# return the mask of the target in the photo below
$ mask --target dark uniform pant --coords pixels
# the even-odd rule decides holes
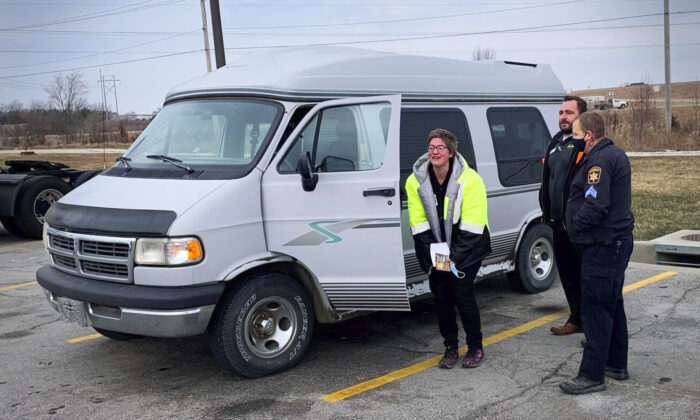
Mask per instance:
[[[633,238],[631,233],[612,239],[611,243],[600,243],[584,246],[582,250],[582,267],[581,274],[582,296],[582,313],[583,329],[587,340],[578,375],[594,381],[602,382],[604,378],[604,370],[606,366],[619,369],[627,369],[628,345],[628,333],[622,293],[625,272],[633,247]]]
[[[568,322],[580,327],[582,325],[581,318],[581,268],[582,262],[581,251],[572,243],[561,221],[554,221],[552,226],[553,232],[553,237],[554,255],[557,265],[557,269],[570,311]]]
[[[471,350],[482,349],[482,338],[480,316],[474,293],[474,282],[478,271],[481,265],[481,261],[471,265],[464,271],[465,277],[460,279],[450,272],[432,270],[430,277],[430,288],[435,298],[437,315],[440,332],[444,340],[443,342],[446,347],[458,345],[458,329],[455,308],[459,310],[461,321],[467,337],[467,345]]]

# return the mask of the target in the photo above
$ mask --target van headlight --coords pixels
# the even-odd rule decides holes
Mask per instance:
[[[191,237],[185,237],[181,238],[143,238],[137,239],[136,243],[134,259],[136,264],[143,265],[162,265],[173,266],[194,264],[200,262],[203,257],[203,249],[201,243],[197,238]]]

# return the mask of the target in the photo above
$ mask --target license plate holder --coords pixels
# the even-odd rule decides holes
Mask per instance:
[[[61,320],[81,326],[85,327],[89,326],[86,307],[84,302],[64,297],[56,297]]]

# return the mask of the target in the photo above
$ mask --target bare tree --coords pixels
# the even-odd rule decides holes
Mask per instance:
[[[633,94],[633,100],[630,107],[632,112],[631,114],[632,118],[632,132],[638,141],[642,140],[647,131],[651,129],[656,125],[658,118],[655,101],[653,99],[653,90],[650,83],[651,81],[648,75],[645,75],[641,84],[636,85]]]
[[[23,122],[22,116],[23,105],[19,100],[14,100],[8,104],[4,107],[7,114],[7,119],[9,124],[19,124]]]
[[[45,143],[45,137],[49,132],[49,127],[50,123],[46,104],[40,101],[35,100],[31,104],[26,116],[27,124],[27,135],[25,139],[25,150],[35,145]]]
[[[479,46],[475,46],[472,55],[472,60],[476,61],[487,60],[492,60],[496,58],[496,54],[495,49],[491,48],[483,48]]]
[[[45,89],[49,96],[49,101],[54,107],[60,111],[63,117],[63,125],[62,129],[63,133],[73,137],[76,124],[76,112],[87,104],[84,96],[87,92],[86,85],[83,79],[83,74],[77,70],[66,75],[60,74],[55,76],[51,86]]]

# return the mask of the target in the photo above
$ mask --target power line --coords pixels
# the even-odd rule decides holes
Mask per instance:
[[[185,1],[183,0],[168,0],[153,4],[145,5],[146,3],[150,3],[154,0],[148,0],[102,11],[61,19],[38,23],[5,28],[0,28],[0,32],[4,31],[13,30],[26,29],[38,27],[55,25],[93,19],[121,14],[158,7],[165,5]]]
[[[318,27],[348,26],[387,23],[411,22],[415,21],[441,19],[459,17],[489,14],[522,10],[562,5],[581,2],[585,0],[571,0],[560,2],[538,3],[533,5],[485,11],[454,14],[426,17],[422,17],[399,19],[369,21],[357,22],[335,23],[303,25],[267,26],[255,26],[222,28],[226,30],[253,29],[259,30],[270,29],[305,28]],[[0,29],[0,32],[19,31],[32,33],[37,31],[26,31],[26,29],[34,27],[46,26],[66,22],[61,22],[55,21],[55,22]],[[99,34],[99,31],[57,31],[44,31],[44,33],[82,33]],[[132,34],[171,34],[173,33],[138,31],[140,32],[122,32],[111,32],[109,33]],[[154,7],[169,3],[183,1],[185,0],[169,0],[149,7]],[[126,13],[126,11],[122,11],[121,13]]]
[[[254,50],[274,48],[282,48],[312,46],[343,45],[389,42],[413,40],[442,38],[489,34],[502,33],[507,33],[517,31],[541,29],[571,25],[575,25],[606,22],[612,21],[633,19],[661,15],[661,13],[648,14],[602,19],[565,23],[560,23],[548,25],[542,25],[519,28],[458,33],[451,34],[397,38],[356,41],[352,41],[321,43],[293,45],[277,45],[238,47],[225,48],[228,50]],[[6,76],[0,76],[0,80],[12,78],[79,70],[111,65],[121,64],[155,59],[198,52],[202,52],[203,48],[194,50],[186,51],[131,60],[127,60],[109,63],[58,70]],[[700,10],[688,11],[673,12],[670,14],[688,14],[700,12]]]
[[[112,36],[133,35],[150,35],[154,36],[173,35],[184,34],[184,32],[145,31],[105,31],[83,30],[35,30],[10,30],[0,31],[0,34],[20,33],[25,34],[55,34],[78,35],[108,35]]]
[[[154,35],[195,36],[199,37],[199,29],[186,32],[158,32],[136,31],[119,31],[115,32],[101,31],[25,31],[29,33],[75,34],[88,35]],[[346,32],[342,33],[336,32],[276,32],[272,33],[262,32],[225,32],[224,35],[246,35],[297,36],[347,35],[348,36],[378,35],[376,31],[371,32],[358,32],[350,33]],[[510,33],[547,32],[588,31],[614,29],[631,29],[663,26],[663,24],[641,24],[637,25],[624,25],[604,26],[580,28],[571,28],[565,27],[542,30],[514,30],[508,32]],[[0,53],[98,53],[102,51],[89,50],[8,50],[0,50]],[[696,25],[700,22],[682,22],[670,24],[673,27]],[[173,52],[171,51],[150,51],[149,53],[159,54]],[[381,35],[389,35],[392,33],[385,33]],[[395,33],[399,35],[403,35],[406,33]]]
[[[569,1],[548,3],[526,6],[486,11],[464,13],[436,16],[399,19],[381,20],[357,22],[301,25],[267,26],[257,26],[235,27],[223,28],[224,30],[249,29],[278,29],[299,28],[322,27],[347,26],[386,23],[411,22],[415,21],[441,19],[449,18],[488,14],[523,10],[528,9],[556,6],[581,2],[584,0],[571,0]]]
[[[226,50],[241,50],[258,49],[283,48],[313,46],[346,45],[389,42],[429,39],[446,38],[476,35],[494,34],[537,29],[543,29],[571,25],[575,25],[606,22],[620,20],[624,20],[663,15],[663,13],[653,13],[647,14],[631,16],[601,19],[576,22],[551,24],[534,26],[519,28],[480,31],[446,34],[396,38],[368,40],[303,44],[272,45],[251,47],[234,47],[226,48]],[[698,13],[700,10],[688,11],[673,12],[669,14],[677,14]]]
[[[17,65],[8,66],[4,66],[0,67],[0,69],[18,68],[35,66],[38,65],[52,64],[60,62],[79,60],[81,59],[93,57],[101,55],[119,52],[129,49],[136,48],[142,46],[164,41],[170,39],[177,37],[182,35],[175,35],[157,40],[142,43],[107,51],[98,52],[83,56],[49,61],[37,63]],[[138,51],[133,53],[139,53]]]
[[[78,67],[56,70],[23,74],[3,76],[0,76],[0,80],[21,77],[57,73],[96,68],[104,66],[116,65],[121,64],[144,61],[168,57],[200,52],[205,51],[202,49],[198,49],[194,50],[186,51],[143,58],[137,59],[120,61],[87,66]]]

